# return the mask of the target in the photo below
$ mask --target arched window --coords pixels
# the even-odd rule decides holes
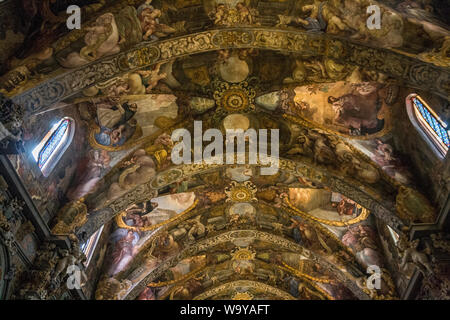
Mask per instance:
[[[73,119],[66,117],[55,124],[52,128],[35,148],[33,149],[32,154],[40,169],[44,176],[47,177],[60,159],[72,141],[75,129],[75,123]]]
[[[442,121],[439,117],[418,94],[412,94],[407,97],[406,104],[409,118],[415,127],[424,139],[430,146],[435,153],[437,155],[441,158],[445,157],[450,146],[450,133],[448,130],[447,124]]]
[[[395,245],[397,245],[398,242],[400,237],[399,238],[399,234],[395,231],[388,225],[387,226],[389,233],[391,236]]]
[[[80,244],[80,248],[87,258],[84,264],[86,268],[89,264],[93,255],[103,230],[104,226],[103,224],[85,243]]]

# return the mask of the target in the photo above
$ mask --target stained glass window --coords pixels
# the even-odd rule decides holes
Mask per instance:
[[[445,156],[450,146],[450,134],[447,128],[447,126],[437,115],[426,103],[421,97],[417,96],[413,96],[411,99],[413,104],[415,115],[419,123],[423,130],[443,156]]]
[[[41,168],[46,164],[50,157],[62,140],[68,129],[69,124],[69,120],[65,118],[59,125],[55,131],[47,141],[44,146],[39,153],[38,162],[39,168]]]
[[[32,152],[33,156],[44,175],[47,176],[53,168],[70,143],[72,138],[74,129],[73,120],[70,118],[64,118],[52,127],[52,128],[46,135],[39,144]]]
[[[103,225],[85,242],[80,245],[80,248],[85,255],[87,259],[84,263],[86,267],[88,266],[99,240],[104,227],[104,225]]]
[[[399,234],[395,231],[388,225],[387,226],[388,230],[392,238],[395,245],[397,245],[397,244],[399,240]]]

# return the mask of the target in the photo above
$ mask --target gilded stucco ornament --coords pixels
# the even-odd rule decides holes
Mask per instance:
[[[76,228],[80,227],[87,222],[87,207],[85,203],[83,198],[69,203],[64,206],[58,213],[56,219],[56,223],[52,229],[52,233],[61,235],[64,234],[70,234],[74,232]]]
[[[412,223],[434,223],[436,218],[435,210],[430,204],[426,197],[420,193],[416,190],[403,186],[402,185],[399,189],[396,200],[396,206],[398,215],[403,219]]]
[[[229,186],[225,188],[225,193],[227,196],[226,202],[246,202],[257,201],[256,194],[257,188],[252,182],[248,181],[241,183],[235,182],[237,181],[232,181]]]
[[[370,211],[364,208],[357,204],[358,207],[362,209],[361,213],[356,217],[352,219],[345,221],[338,221],[319,218],[309,214],[300,210],[290,203],[288,197],[284,197],[285,204],[299,216],[308,219],[327,225],[341,227],[347,226],[359,223],[366,220],[370,216]]]
[[[236,248],[236,249],[232,251],[231,256],[232,254],[232,260],[254,260],[256,255],[256,252],[253,250],[249,248]]]
[[[234,300],[253,300],[254,298],[254,297],[251,293],[244,291],[246,292],[237,292],[232,295],[231,299]]]
[[[68,248],[59,247],[55,243],[47,241],[42,244],[36,254],[33,264],[27,273],[23,281],[17,289],[17,298],[21,299],[32,300],[58,299],[68,291],[65,280],[69,275],[66,269],[71,265],[76,265],[80,266],[86,259],[85,255],[81,252],[79,241],[75,236],[71,235],[68,238],[70,244]],[[83,286],[87,278],[81,267],[81,278],[80,285]]]
[[[256,96],[256,92],[248,83],[244,81],[237,84],[230,84],[226,82],[221,82],[217,84],[216,89],[214,93],[214,98],[218,107],[219,108],[215,111],[221,113],[248,112],[255,110],[254,100]]]
[[[97,286],[97,289],[95,293],[95,300],[121,300],[132,285],[131,281],[126,279],[121,281],[114,278],[105,278],[100,280]]]

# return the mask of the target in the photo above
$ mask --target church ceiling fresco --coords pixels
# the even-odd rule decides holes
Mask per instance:
[[[158,250],[158,235],[150,245],[150,256],[148,247],[141,253],[145,262],[131,273],[126,282],[130,281],[131,288],[157,266],[157,261],[175,255],[184,246],[188,246],[196,241],[213,235],[228,229],[256,228],[262,230],[269,230],[277,235],[282,235],[286,237],[321,256],[326,257],[338,264],[345,262],[344,268],[356,275],[360,274],[358,263],[365,267],[373,263],[383,266],[381,255],[377,251],[378,247],[376,234],[371,223],[367,222],[368,214],[366,209],[339,194],[334,194],[336,207],[331,202],[331,193],[322,189],[287,189],[285,194],[307,194],[314,191],[324,193],[322,202],[324,207],[337,213],[325,214],[326,219],[321,219],[326,211],[313,210],[308,213],[297,213],[290,201],[286,201],[285,206],[290,209],[291,214],[281,211],[284,200],[269,202],[274,189],[258,192],[254,191],[255,196],[241,197],[235,195],[232,189],[228,188],[224,190],[228,197],[222,205],[211,208],[201,215],[194,218],[184,217],[186,222],[180,222],[174,226],[172,218],[167,217],[166,224],[169,228],[170,232],[163,231],[162,235],[167,247],[160,254]],[[131,212],[140,212],[136,207],[132,206],[116,219],[118,225],[128,229],[128,237],[124,235],[121,241],[128,244],[118,248],[117,254],[120,258],[126,252],[131,253],[136,247],[135,238],[131,235],[133,231],[154,229],[147,219],[148,214],[129,220],[127,227],[122,220],[132,216]],[[329,230],[316,222],[326,220],[325,224],[338,226]],[[344,209],[347,216],[352,215],[353,219],[337,218]],[[281,267],[291,270],[288,262],[281,260]],[[354,267],[348,266],[348,259],[353,256],[355,263]],[[191,215],[196,209],[189,208],[183,215]],[[339,258],[333,255],[338,249],[343,256]],[[188,273],[198,270],[187,267]],[[189,262],[184,260],[180,262],[183,266]],[[236,273],[242,267],[238,263]],[[250,169],[244,167],[248,175]],[[216,199],[225,198],[215,195]],[[152,295],[146,290],[146,295]],[[298,198],[291,201],[298,202]],[[319,284],[324,279],[319,279]],[[248,271],[242,271],[244,275]]]
[[[381,4],[382,22],[381,30],[368,30],[365,26],[365,17],[360,14],[367,5],[364,1],[331,1],[321,6],[316,0],[311,3],[293,1],[277,2],[253,1],[219,4],[207,1],[184,7],[183,14],[176,15],[178,5],[165,1],[138,5],[137,1],[119,1],[110,6],[100,3],[92,4],[89,23],[80,30],[75,30],[39,51],[21,60],[13,60],[11,72],[5,75],[2,90],[12,97],[44,80],[40,88],[46,87],[54,92],[51,96],[44,96],[36,90],[26,93],[35,100],[29,110],[34,111],[42,108],[42,104],[52,104],[96,82],[109,79],[128,70],[170,59],[183,55],[232,47],[255,47],[303,52],[313,56],[319,55],[353,64],[366,66],[376,71],[381,65],[368,62],[364,55],[373,55],[388,61],[389,69],[379,70],[397,78],[401,78],[414,85],[424,86],[429,78],[437,81],[437,88],[444,96],[448,87],[448,74],[445,70],[445,65],[440,68],[432,67],[434,61],[442,61],[439,56],[445,57],[448,32],[437,19],[428,19],[433,14],[423,8],[402,6],[403,13]],[[391,51],[372,49],[354,44],[354,50],[361,52],[360,57],[353,57],[342,48],[348,44],[341,40],[323,37],[325,35],[347,37],[360,43],[386,47]],[[201,29],[239,27],[246,32],[235,30],[229,34],[220,30],[201,33],[198,27],[190,30],[190,13],[203,11],[204,23]],[[60,73],[59,81],[45,82],[47,72],[53,78]],[[82,69],[71,70],[93,61],[98,62]],[[421,57],[426,63],[421,63],[408,56]],[[139,50],[126,51],[142,42]],[[292,14],[303,16],[292,23]],[[95,70],[102,71],[102,77],[92,75]],[[292,41],[306,45],[293,47]],[[178,36],[182,36],[173,40],[160,40]],[[402,69],[408,69],[406,79]],[[306,61],[306,69],[311,62]],[[409,27],[402,28],[407,22]],[[422,58],[422,53],[429,58]],[[257,15],[260,10],[265,12]],[[424,18],[418,19],[421,14]]]
[[[100,248],[88,273],[99,282],[89,288],[94,299],[131,300],[275,299],[291,300],[399,299],[403,290],[399,268],[392,268],[394,245],[385,239],[393,232],[404,242],[412,225],[435,223],[439,212],[432,193],[415,172],[415,163],[399,144],[403,131],[413,130],[403,111],[407,94],[418,91],[439,101],[448,101],[450,76],[448,11],[432,4],[440,1],[371,1],[381,7],[381,30],[369,30],[366,26],[368,1],[331,0],[327,1],[261,0],[160,0],[75,1],[86,18],[80,30],[65,30],[64,2],[21,0],[30,20],[22,34],[28,41],[7,61],[0,82],[0,91],[26,108],[25,142],[28,148],[35,146],[48,130],[48,124],[63,116],[72,118],[77,124],[71,148],[46,180],[33,168],[32,158],[19,154],[10,157],[29,194],[47,220],[53,235],[72,235],[84,242],[105,224]],[[229,129],[279,129],[279,171],[273,175],[262,175],[263,163],[249,164],[173,163],[171,156],[175,151],[174,130],[184,128],[194,136],[194,121],[201,121],[203,131],[216,128],[224,135]],[[381,290],[367,288],[367,268],[374,265],[382,269]],[[242,155],[246,161],[252,156],[248,147]]]

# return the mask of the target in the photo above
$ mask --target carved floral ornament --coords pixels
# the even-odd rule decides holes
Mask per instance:
[[[87,213],[87,207],[85,203],[83,198],[79,199],[79,200],[66,204],[58,213],[55,226],[51,229],[53,234],[69,234],[73,233],[76,228],[80,227],[85,224],[88,220]]]
[[[226,112],[230,113],[239,112],[249,112],[255,110],[254,100],[256,93],[254,89],[249,86],[247,82],[242,82],[238,84],[231,84],[224,82],[219,85],[214,93],[214,97],[216,101],[216,105],[218,106],[218,110],[215,112]]]
[[[244,202],[257,201],[256,195],[257,187],[252,183],[248,181],[241,183],[235,182],[237,181],[232,181],[230,185],[225,188],[225,193],[228,197],[226,201],[229,202]]]
[[[254,260],[256,255],[256,253],[254,250],[247,248],[237,248],[231,253],[232,257],[232,260]]]

